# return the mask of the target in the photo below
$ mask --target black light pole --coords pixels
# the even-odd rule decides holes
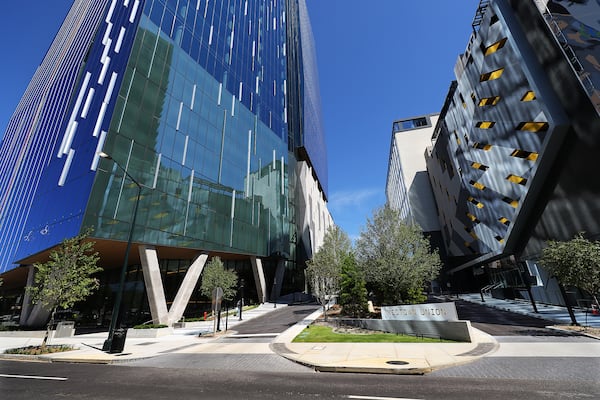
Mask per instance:
[[[240,280],[240,284],[239,288],[240,292],[239,308],[238,313],[239,311],[239,319],[237,320],[241,321],[242,319],[243,302],[244,296],[244,292],[245,282],[243,278]]]
[[[124,288],[125,279],[128,265],[128,260],[132,242],[132,238],[136,221],[137,213],[142,187],[121,165],[108,154],[102,152],[98,154],[101,158],[112,160],[117,167],[121,169],[124,173],[137,187],[137,194],[131,225],[130,227],[123,265],[121,271],[119,285],[113,308],[109,330],[108,338],[104,342],[102,350],[110,352],[121,352],[122,348],[117,351],[113,351],[113,342],[115,330],[120,328],[120,320],[119,316]]]

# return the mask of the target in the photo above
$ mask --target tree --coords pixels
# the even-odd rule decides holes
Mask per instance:
[[[368,286],[374,293],[382,304],[418,303],[426,300],[422,293],[425,282],[435,278],[439,273],[441,264],[437,251],[431,251],[430,245],[418,226],[404,222],[401,218],[399,212],[386,205],[374,211],[372,218],[368,219],[366,227],[361,233],[356,245],[356,254],[358,263],[363,273]]]
[[[351,243],[346,233],[341,230],[338,226],[331,226],[326,232],[321,246],[318,250],[308,262],[306,273],[312,292],[323,309],[325,319],[327,319],[326,308],[332,298],[338,294],[339,290],[342,260],[347,256],[351,249]]]
[[[562,242],[549,240],[546,244],[548,246],[543,249],[540,262],[548,271],[550,275],[555,277],[561,285],[578,287],[589,293],[593,298],[596,304],[599,305],[597,296],[600,294],[600,243],[596,241],[591,241],[585,238],[583,233],[579,233],[571,240]]]
[[[221,287],[223,291],[223,298],[226,300],[231,300],[235,297],[238,279],[238,274],[234,271],[225,269],[224,265],[220,258],[221,257],[213,257],[206,265],[202,274],[202,281],[200,291],[202,295],[212,298],[213,290],[218,287]]]
[[[343,312],[356,318],[367,313],[367,293],[366,284],[364,278],[359,270],[353,253],[349,253],[342,261],[341,272],[340,303],[343,306]]]
[[[94,251],[95,242],[86,240],[93,230],[89,229],[80,235],[64,240],[56,250],[51,251],[48,262],[34,264],[35,272],[34,285],[26,288],[34,304],[40,304],[47,309],[51,310],[51,317],[42,343],[42,347],[46,346],[51,326],[54,321],[54,317],[58,308],[68,309],[78,302],[84,300],[99,287],[99,280],[92,276],[103,269],[97,266],[99,258],[98,253]]]

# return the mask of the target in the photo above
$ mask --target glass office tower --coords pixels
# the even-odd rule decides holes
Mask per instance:
[[[320,109],[320,104],[313,57],[302,57],[311,53],[312,39],[304,0],[122,0],[102,1],[76,0],[69,15],[80,19],[73,32],[74,42],[57,37],[53,45],[76,54],[74,61],[64,61],[71,75],[50,85],[45,104],[33,104],[37,112],[52,112],[53,131],[34,126],[28,131],[12,120],[2,146],[2,152],[23,154],[22,137],[41,138],[28,148],[22,162],[38,162],[40,153],[46,153],[40,167],[27,177],[23,167],[17,167],[7,184],[3,168],[2,192],[12,201],[30,201],[21,211],[2,203],[3,223],[2,272],[43,259],[47,249],[91,226],[106,269],[120,265],[136,202],[138,207],[132,242],[159,248],[162,274],[183,273],[199,251],[243,264],[255,257],[293,270],[296,262],[295,194],[297,190],[296,163],[303,160],[314,168],[314,177],[326,194],[326,151],[313,143],[324,143],[319,111],[306,118],[307,104]],[[46,57],[40,69],[52,69],[56,62]],[[11,184],[28,188],[28,193],[16,194]],[[173,260],[190,260],[181,267],[172,268]],[[142,188],[138,204],[136,181]],[[102,151],[113,159],[100,158]],[[276,273],[267,271],[267,279]]]

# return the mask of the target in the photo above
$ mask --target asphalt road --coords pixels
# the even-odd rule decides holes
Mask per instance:
[[[241,334],[253,334],[280,333],[286,330],[290,327],[294,325],[319,308],[318,304],[303,304],[299,305],[289,305],[285,307],[280,307],[275,311],[271,312],[260,317],[255,318],[237,325],[232,329]]]
[[[595,382],[575,382],[568,380],[451,378],[428,376],[405,376],[311,373],[253,372],[229,371],[206,369],[169,369],[141,367],[137,368],[115,365],[94,365],[54,364],[0,361],[0,386],[3,399],[19,400],[24,399],[154,399],[250,399],[379,399],[383,398],[406,399],[445,399],[450,400],[478,399],[495,400],[518,399],[600,399],[600,386]]]
[[[460,318],[470,318],[474,326],[496,336],[501,346],[501,351],[470,364],[440,370],[424,376],[404,376],[318,373],[272,354],[168,354],[152,359],[118,365],[58,364],[0,361],[0,398],[5,399],[149,399],[353,399],[372,400],[413,399],[484,399],[488,400],[525,399],[600,399],[600,356],[586,355],[564,357],[534,356],[536,346],[580,349],[588,343],[598,343],[592,339],[560,334],[545,328],[546,321],[491,309],[460,301],[457,305]],[[287,307],[236,326],[239,335],[249,335],[248,343],[265,343],[273,338],[251,337],[255,334],[278,333],[302,319],[316,309],[316,305]],[[524,346],[533,349],[525,354],[512,355],[511,346]]]

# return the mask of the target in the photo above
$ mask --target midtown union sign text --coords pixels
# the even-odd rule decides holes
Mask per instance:
[[[444,303],[438,303],[411,305],[395,306],[385,306],[381,307],[381,312],[382,320],[408,320],[431,321],[457,321],[458,319],[455,303],[451,302]]]

